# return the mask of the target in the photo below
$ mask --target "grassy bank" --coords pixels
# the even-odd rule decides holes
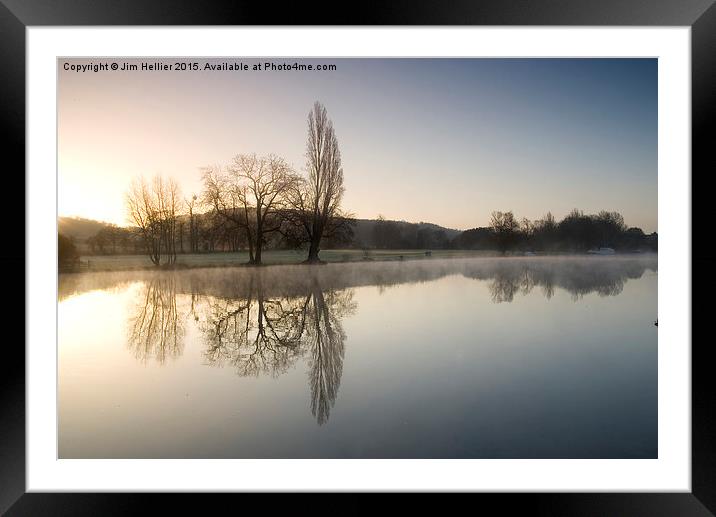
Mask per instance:
[[[408,260],[422,260],[440,258],[490,256],[495,252],[460,250],[431,250],[427,256],[425,250],[371,250],[366,253],[361,250],[348,249],[344,250],[322,250],[319,257],[325,262],[383,261]],[[80,257],[82,265],[81,271],[114,271],[144,269],[150,269],[155,268],[147,256],[139,255],[92,255]],[[239,266],[248,263],[248,252],[218,252],[214,253],[182,254],[177,255],[177,267],[182,268]],[[267,265],[284,264],[297,264],[303,262],[306,257],[306,252],[298,250],[271,250],[263,252],[263,263]]]

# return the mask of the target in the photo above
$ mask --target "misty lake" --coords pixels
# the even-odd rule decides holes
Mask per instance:
[[[58,296],[59,458],[657,458],[657,255],[603,257],[434,259],[299,266],[243,267],[60,275]]]

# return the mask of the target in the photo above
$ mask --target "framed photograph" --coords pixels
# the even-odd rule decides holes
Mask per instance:
[[[179,2],[166,14],[160,2],[3,2],[0,6],[3,130],[9,153],[25,171],[26,256],[7,250],[5,264],[25,271],[25,350],[3,365],[1,510],[11,515],[128,512],[145,504],[144,492],[469,492],[539,514],[710,515],[714,510],[713,384],[703,344],[692,346],[692,314],[705,316],[707,304],[692,303],[691,275],[714,261],[706,252],[692,251],[692,236],[706,218],[692,209],[693,182],[709,162],[706,129],[713,123],[716,11],[711,1],[618,4],[489,2],[445,8],[412,3],[378,7],[351,20],[289,8]]]

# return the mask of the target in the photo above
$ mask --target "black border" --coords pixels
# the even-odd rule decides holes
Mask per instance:
[[[421,0],[373,1],[347,4],[229,1],[137,0],[0,0],[0,145],[4,179],[19,182],[11,198],[23,200],[12,210],[24,213],[24,180],[21,184],[19,170],[25,170],[25,27],[41,25],[556,25],[608,25],[691,26],[692,32],[692,197],[709,195],[703,179],[715,169],[708,129],[713,129],[716,109],[716,7],[713,0],[456,0],[451,3]],[[694,341],[692,352],[692,493],[590,494],[475,494],[480,505],[499,505],[501,511],[520,510],[539,515],[712,515],[716,510],[716,406],[708,339]],[[25,493],[25,354],[17,339],[5,339],[0,368],[0,511],[9,515],[32,515],[123,514],[149,509],[148,504],[160,499],[164,511],[186,504],[188,495],[118,494],[51,494]],[[25,229],[7,228],[7,245],[0,246],[0,266],[25,271]],[[713,271],[716,255],[698,242],[692,252],[692,274],[699,272],[699,292],[714,291],[716,287]],[[247,495],[214,494],[211,498],[199,495],[204,510],[232,508],[235,497],[256,497]],[[692,198],[693,235],[708,235],[708,213]],[[700,303],[692,290],[692,322],[704,321],[709,316],[707,303]],[[17,292],[21,292],[20,276],[16,274]],[[5,312],[3,318],[9,323],[13,313]],[[32,310],[25,305],[24,285],[22,310]],[[669,346],[684,346],[688,343],[665,344]]]

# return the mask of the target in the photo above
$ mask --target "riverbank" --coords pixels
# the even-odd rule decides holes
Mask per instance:
[[[167,269],[180,269],[222,267],[248,267],[248,252],[216,252],[209,253],[179,254],[175,265],[157,267],[153,265],[148,257],[143,255],[101,255],[81,256],[78,266],[60,269],[60,273],[146,270]],[[320,254],[321,260],[328,263],[375,262],[414,260],[429,260],[436,259],[504,256],[497,251],[481,250],[434,250],[416,249],[394,250],[365,250],[346,249],[342,250],[323,250]],[[270,250],[263,253],[263,265],[300,265],[306,258],[305,252],[300,250]],[[522,252],[515,252],[507,256],[524,256]],[[544,253],[544,255],[561,255],[557,253]]]
[[[330,263],[377,261],[420,260],[436,258],[494,256],[495,252],[487,251],[453,250],[367,250],[343,249],[345,250],[324,250],[319,253],[322,261]],[[61,273],[78,272],[122,271],[135,270],[152,270],[157,269],[146,255],[93,255],[80,257],[80,267],[62,269]],[[169,268],[176,269],[219,267],[240,267],[247,266],[249,259],[248,252],[217,252],[207,253],[179,254],[175,265]],[[263,252],[262,265],[271,265],[300,264],[307,258],[304,250],[270,250]]]

